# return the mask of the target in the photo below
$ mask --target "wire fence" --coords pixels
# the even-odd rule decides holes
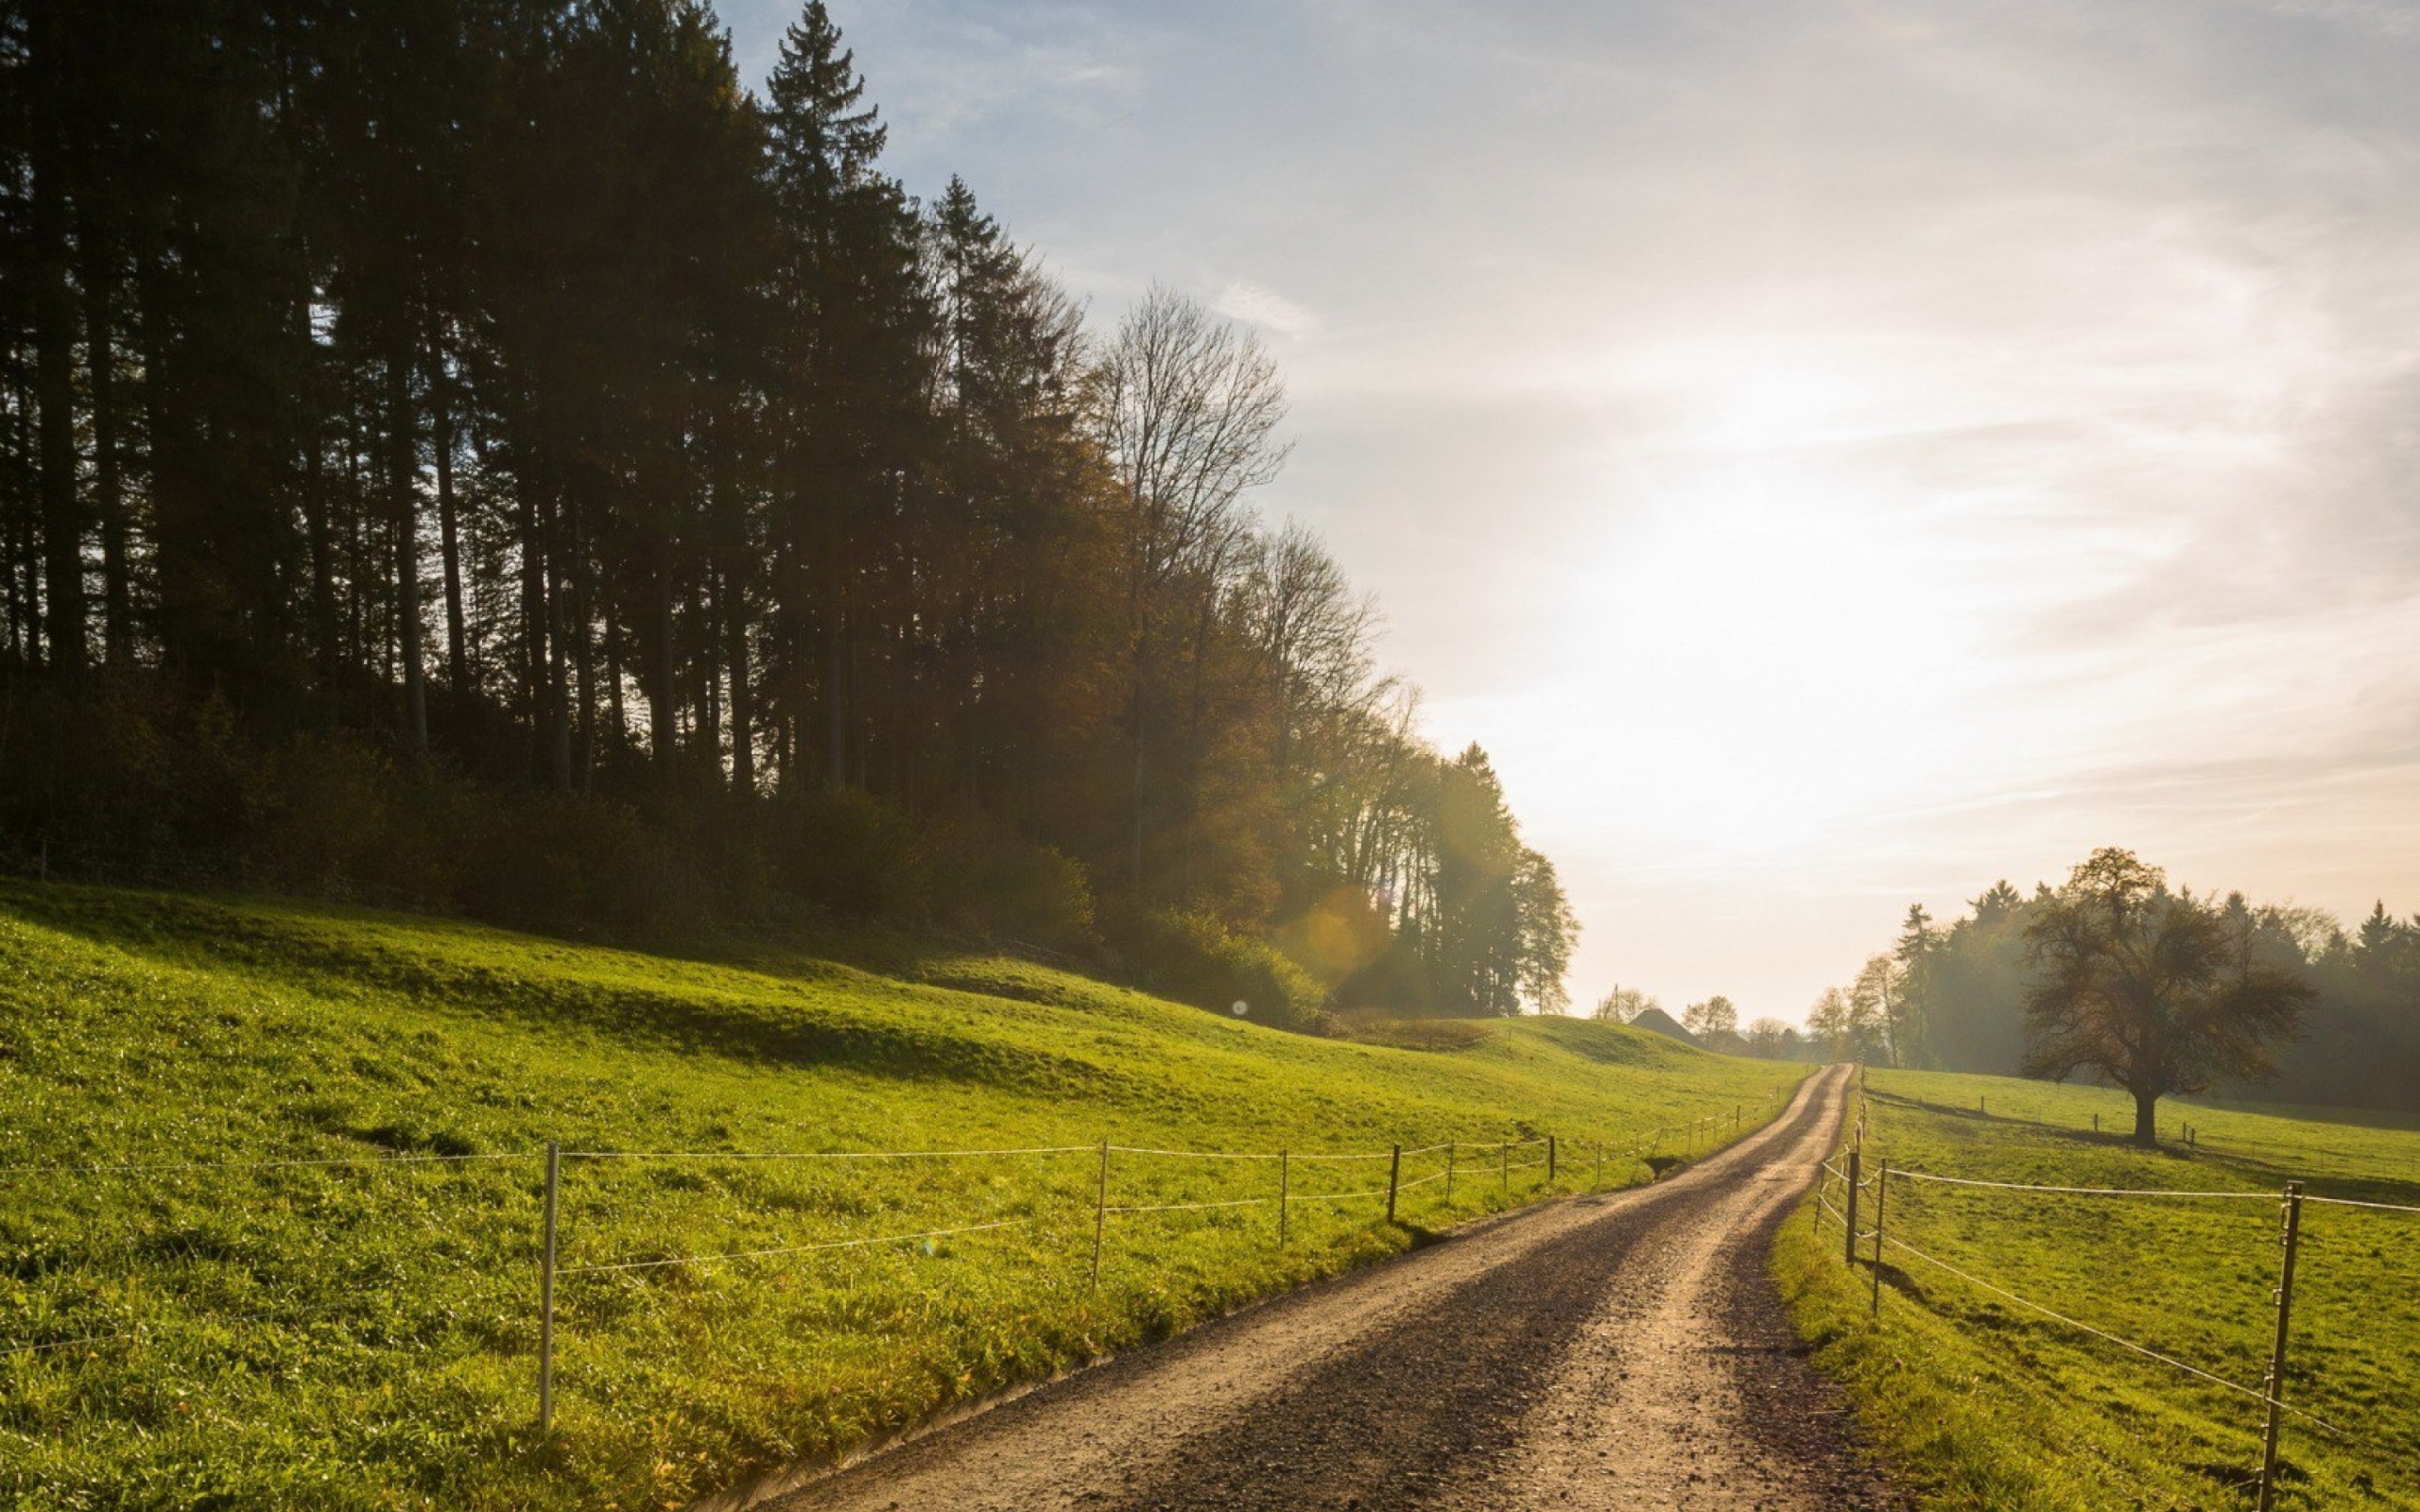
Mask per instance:
[[[1811,1196],[1818,1233],[1837,1229],[1844,1261],[1852,1272],[1862,1263],[1870,1273],[1873,1315],[1879,1322],[1885,1254],[1899,1255],[2088,1337],[2262,1406],[2258,1473],[2242,1484],[2256,1490],[2257,1512],[2270,1512],[2278,1503],[2280,1428],[2288,1418],[2308,1426],[2387,1465],[2407,1462],[2410,1451],[2394,1451],[2285,1398],[2295,1290],[2306,1237],[2302,1216],[2307,1206],[2321,1206],[2420,1215],[2419,1206],[2308,1194],[2301,1181],[2288,1181],[2282,1191],[2096,1187],[1997,1180],[1892,1166],[1873,1149],[1861,1081],[1855,1117],[1844,1132],[1842,1151],[1822,1162]],[[2257,1387],[2062,1311],[1909,1243],[1889,1227],[1890,1194],[1894,1187],[2013,1194],[2028,1200],[2068,1199],[2274,1204],[2279,1211],[2279,1271],[2273,1297],[2274,1326],[2266,1375]],[[1860,1225],[1861,1207],[1874,1217],[1871,1228]]]
[[[1017,1255],[1100,1286],[1104,1266],[1119,1263],[1123,1224],[1236,1225],[1224,1242],[1284,1246],[1388,1225],[1449,1223],[1474,1213],[1651,1181],[1764,1121],[1739,1106],[1616,1140],[1545,1135],[1316,1151],[1177,1148],[1116,1143],[821,1150],[560,1147],[538,1150],[26,1161],[0,1164],[0,1193],[37,1196],[0,1221],[0,1247],[15,1246],[19,1290],[0,1306],[0,1359],[11,1372],[249,1329],[351,1327],[410,1339],[416,1358],[435,1332],[470,1340],[462,1348],[534,1353],[539,1429],[552,1431],[558,1357],[567,1344],[666,1293],[627,1289],[652,1280],[888,1251],[904,1266],[992,1238],[1018,1238]],[[378,1228],[389,1250],[347,1263],[341,1286],[302,1273],[329,1256],[272,1252],[301,1233],[333,1234],[339,1217]],[[1167,1245],[1128,1241],[1134,1264],[1165,1263]],[[383,1172],[441,1184],[387,1190],[364,1184]],[[294,1228],[251,1223],[255,1208],[304,1215]],[[686,1297],[724,1294],[738,1308],[759,1294],[719,1286]],[[135,1201],[109,1194],[122,1181],[144,1183]],[[371,1330],[361,1317],[383,1309],[398,1314]],[[891,1179],[872,1173],[914,1166],[923,1174]],[[828,1279],[845,1292],[856,1270]]]

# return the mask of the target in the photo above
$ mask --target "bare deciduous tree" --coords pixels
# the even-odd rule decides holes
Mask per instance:
[[[1597,1021],[1628,1024],[1649,1010],[1660,1008],[1660,1004],[1651,996],[1637,988],[1617,987],[1599,1001],[1591,1015]]]
[[[1703,1037],[1720,1034],[1737,1034],[1738,1025],[1737,1011],[1735,1005],[1725,996],[1718,994],[1703,1002],[1689,1005],[1682,1016],[1682,1023],[1691,1034]]]
[[[1251,518],[1240,503],[1246,491],[1274,479],[1288,451],[1273,435],[1288,407],[1275,364],[1255,336],[1215,316],[1190,297],[1155,285],[1122,323],[1097,376],[1096,424],[1116,481],[1127,562],[1129,660],[1128,733],[1132,757],[1131,857],[1135,888],[1144,886],[1150,702],[1165,634],[1180,609],[1206,626],[1251,536]],[[1206,636],[1190,636],[1197,660]]]

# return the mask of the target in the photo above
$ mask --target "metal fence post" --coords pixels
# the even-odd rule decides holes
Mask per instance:
[[[1854,1148],[1848,1153],[1845,1219],[1846,1229],[1845,1255],[1846,1263],[1853,1269],[1857,1259],[1856,1252],[1860,1175],[1860,1151]]]
[[[1278,1196],[1279,1215],[1279,1241],[1282,1248],[1287,1242],[1288,1223],[1288,1203],[1290,1174],[1290,1150],[1280,1150],[1280,1192]]]
[[[2265,1385],[2266,1412],[2257,1512],[2273,1512],[2290,1310],[2298,1249],[2299,1223],[2303,1200],[2302,1184],[2295,1180],[2285,1187],[2282,1244],[2283,1256],[2279,1284],[2275,1291],[2276,1323],[2273,1352]]]
[[[1392,1146],[1389,1183],[1387,1194],[1386,1221],[1390,1226],[1395,1223],[1402,1151],[1399,1143]]]
[[[1091,1256],[1090,1283],[1097,1287],[1100,1269],[1105,1226],[1107,1182],[1109,1174],[1110,1143],[1105,1138],[1099,1147],[1096,1205],[1096,1225]]]
[[[1875,1216],[1876,1224],[1870,1317],[1878,1320],[1878,1309],[1883,1262],[1884,1233],[1889,1169],[1887,1159],[1877,1162],[1876,1188],[1875,1198]]]
[[[560,1179],[560,1143],[551,1141],[546,1145],[544,1177],[541,1285],[541,1319],[538,1386],[540,1435],[551,1433],[554,1312]]]

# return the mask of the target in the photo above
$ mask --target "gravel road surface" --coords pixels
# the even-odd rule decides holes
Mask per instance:
[[[1098,1366],[843,1469],[747,1502],[758,1512],[1231,1512],[1434,1508],[1441,1512],[1895,1508],[1901,1503],[1853,1449],[1840,1398],[1806,1366],[1762,1267],[1772,1230],[1807,1184],[1838,1131],[1847,1077],[1838,1067],[1810,1079],[1784,1116],[1747,1140],[1651,1188],[1546,1204]]]

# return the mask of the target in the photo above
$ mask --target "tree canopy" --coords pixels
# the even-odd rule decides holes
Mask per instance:
[[[378,10],[312,0],[135,8],[115,0],[0,0],[0,849],[216,857],[508,918],[614,928],[638,899],[708,899],[722,915],[875,905],[916,870],[914,910],[940,922],[1068,936],[1160,915],[1207,922],[1127,938],[1278,937],[1344,1000],[1455,1013],[1558,1005],[1575,927],[1550,864],[1525,845],[1483,750],[1445,757],[1418,736],[1413,696],[1376,663],[1377,612],[1307,529],[1263,520],[1253,500],[1287,458],[1283,377],[1256,337],[1165,286],[1102,331],[957,179],[927,202],[892,177],[869,86],[821,0],[805,5],[760,94],[738,77],[726,31],[698,0],[438,0]]]
[[[2291,1032],[2315,992],[2299,975],[2259,959],[2252,949],[2249,910],[2238,908],[2233,930],[2226,913],[2185,892],[2171,892],[2162,872],[2122,849],[2102,849],[2079,865],[2027,929],[2039,972],[2026,998],[2027,1074],[2063,1078],[2082,1072],[2128,1091],[2136,1102],[2136,1143],[2156,1143],[2155,1103],[2166,1094],[2204,1092],[2221,1082],[2263,1080],[2274,1071],[2274,1044]]]

